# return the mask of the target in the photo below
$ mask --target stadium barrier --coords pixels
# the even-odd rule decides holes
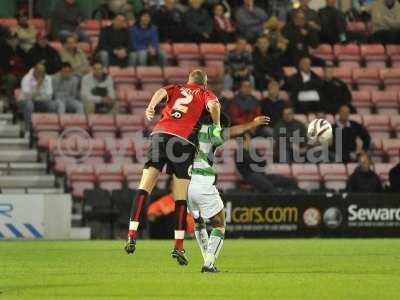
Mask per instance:
[[[71,211],[72,203],[70,195],[0,195],[0,240],[7,239],[69,239],[71,236]]]
[[[233,238],[245,237],[250,238],[260,238],[277,237],[281,238],[294,237],[400,237],[400,196],[393,194],[378,194],[306,195],[282,195],[233,194],[224,196],[224,201],[226,205],[227,229],[227,236]]]

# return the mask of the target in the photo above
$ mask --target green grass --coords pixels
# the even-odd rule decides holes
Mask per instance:
[[[218,265],[222,273],[218,274],[200,274],[201,256],[194,241],[187,241],[186,246],[190,262],[188,267],[181,267],[169,257],[172,241],[139,241],[137,251],[134,256],[127,256],[122,251],[123,241],[55,242],[0,242],[0,299],[190,299],[380,299],[400,299],[400,240],[391,239],[361,240],[331,240],[313,239],[311,240],[226,240]]]

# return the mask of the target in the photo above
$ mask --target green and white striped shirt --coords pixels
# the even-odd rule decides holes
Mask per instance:
[[[213,166],[213,147],[208,131],[210,125],[203,125],[199,131],[198,136],[198,151],[193,164],[192,174],[194,175],[211,176],[215,177],[217,174],[216,170]]]

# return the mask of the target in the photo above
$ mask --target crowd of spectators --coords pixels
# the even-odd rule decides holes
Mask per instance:
[[[163,66],[170,63],[161,49],[160,43],[218,43],[233,44],[224,59],[223,89],[235,91],[233,100],[225,102],[224,108],[231,118],[233,124],[243,124],[262,114],[270,115],[271,121],[269,127],[250,133],[257,136],[272,137],[277,141],[283,133],[288,143],[275,143],[276,147],[285,147],[274,153],[285,153],[286,161],[291,162],[298,153],[304,153],[307,147],[305,143],[297,145],[290,143],[288,138],[300,131],[300,136],[306,136],[306,126],[295,118],[295,114],[313,113],[322,117],[326,114],[339,114],[333,128],[339,128],[343,139],[342,160],[346,162],[361,161],[359,176],[367,176],[367,159],[361,155],[355,142],[359,137],[362,141],[362,153],[367,153],[371,146],[371,139],[366,129],[360,124],[349,119],[350,113],[356,113],[348,85],[335,76],[333,64],[312,55],[311,49],[318,47],[321,43],[345,43],[349,41],[346,31],[346,15],[337,8],[336,0],[326,0],[326,6],[317,11],[309,7],[310,0],[301,0],[297,8],[288,10],[287,18],[284,23],[269,11],[270,5],[264,5],[266,1],[245,0],[241,1],[203,0],[163,0],[107,1],[93,12],[92,16],[112,20],[111,24],[101,28],[96,49],[91,57],[80,47],[79,42],[90,41],[88,33],[80,29],[86,15],[75,0],[59,0],[52,11],[47,26],[47,32],[40,31],[31,24],[25,12],[19,12],[17,16],[17,26],[10,28],[0,28],[0,58],[1,92],[8,100],[8,106],[22,113],[26,132],[30,130],[32,112],[117,113],[119,109],[113,79],[107,72],[109,66],[130,67],[154,65]],[[395,0],[379,0],[364,10],[370,14],[372,30],[371,42],[400,44],[400,3]],[[284,65],[295,67],[296,71],[292,76],[286,77],[283,70]],[[21,95],[18,104],[14,96],[14,89],[21,87]],[[60,41],[62,46],[59,50],[51,46],[51,41]],[[315,66],[324,67],[322,75],[312,70]],[[267,91],[260,100],[255,95],[255,91]],[[357,176],[348,186],[356,185]],[[281,96],[285,93],[289,95],[289,101]],[[259,177],[260,182],[268,179]]]

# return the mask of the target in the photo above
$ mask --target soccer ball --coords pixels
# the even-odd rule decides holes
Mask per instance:
[[[331,144],[333,136],[333,132],[331,124],[326,120],[324,119],[315,119],[309,124],[308,129],[307,135],[309,144],[313,145],[314,144],[323,144],[323,145],[327,144]]]

